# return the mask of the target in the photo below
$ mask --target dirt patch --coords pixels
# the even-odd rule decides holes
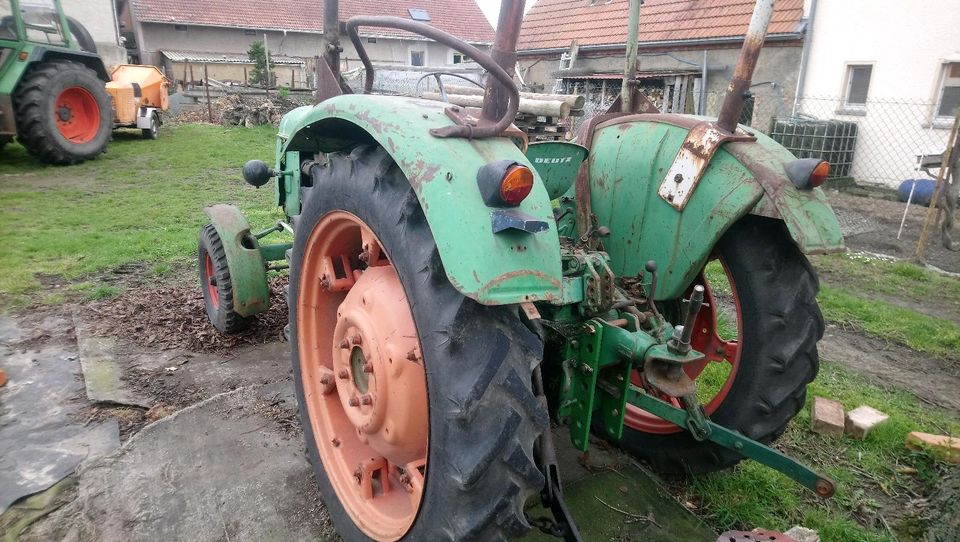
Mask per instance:
[[[911,205],[901,238],[896,238],[903,212],[906,204],[877,198],[869,198],[828,190],[828,199],[837,214],[845,233],[845,242],[849,249],[885,254],[905,259],[913,258],[926,214],[927,207]],[[925,260],[932,265],[951,272],[960,272],[960,252],[953,252],[943,247],[940,240],[939,228],[934,228],[930,236],[930,240],[925,253]]]
[[[284,339],[283,330],[288,320],[287,307],[283,292],[288,277],[283,276],[270,279],[270,310],[257,316],[249,329],[234,335],[222,335],[209,322],[206,315],[202,293],[193,285],[171,284],[151,289],[141,288],[129,290],[114,298],[89,304],[84,311],[84,317],[94,321],[94,328],[97,334],[122,337],[139,346],[161,349],[181,348],[195,352],[224,352],[242,344],[262,344]]]
[[[938,489],[931,498],[928,504],[927,517],[929,527],[926,533],[925,540],[932,542],[943,542],[956,541],[960,533],[960,481],[960,467],[951,470],[947,475],[942,478]]]
[[[894,386],[911,392],[923,402],[946,409],[954,413],[960,413],[960,396],[956,393],[960,388],[960,370],[955,365],[920,354],[907,348],[868,337],[830,325],[818,347],[822,358],[839,363],[867,377],[876,385],[883,387]]]

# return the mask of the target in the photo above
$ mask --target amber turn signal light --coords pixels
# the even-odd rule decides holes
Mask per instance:
[[[822,161],[816,165],[809,178],[808,184],[811,188],[821,186],[827,179],[830,172],[830,162]]]
[[[501,182],[499,191],[502,201],[509,206],[517,206],[530,194],[533,184],[533,175],[530,169],[521,165],[514,165],[508,169]]]
[[[534,181],[533,172],[527,167],[512,160],[500,160],[487,164],[479,169],[477,177],[478,187],[486,205],[493,207],[516,207],[531,193]]]

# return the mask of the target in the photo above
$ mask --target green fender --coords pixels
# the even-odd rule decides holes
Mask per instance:
[[[223,245],[232,284],[234,311],[242,316],[249,316],[266,311],[269,307],[269,290],[266,271],[266,264],[256,240],[251,234],[249,224],[239,209],[233,205],[217,204],[203,209],[211,221]]]
[[[484,165],[497,160],[510,159],[527,166],[532,166],[519,148],[508,138],[469,139],[433,137],[428,130],[453,124],[444,112],[445,103],[404,97],[363,95],[344,95],[327,100],[316,106],[305,106],[289,112],[281,121],[277,144],[277,170],[284,172],[279,182],[287,182],[298,165],[286,163],[287,157],[299,151],[305,159],[319,152],[330,152],[344,149],[359,142],[375,142],[390,154],[411,184],[429,224],[448,278],[457,290],[480,303],[491,305],[558,299],[561,294],[561,270],[559,241],[547,192],[536,170],[533,192],[520,204],[519,209],[549,224],[549,230],[534,234],[510,230],[497,234],[492,233],[491,209],[484,204],[476,180],[478,170]]]
[[[695,191],[682,211],[676,210],[658,195],[659,186],[696,118],[640,115],[618,119],[599,125],[591,144],[590,167],[592,208],[601,225],[607,226],[612,233],[602,241],[611,259],[611,269],[619,276],[635,276],[643,272],[645,262],[654,259],[660,271],[656,299],[672,299],[680,296],[704,266],[718,240],[733,223],[749,212],[783,220],[792,238],[805,254],[843,251],[843,241],[837,219],[820,189],[799,191],[786,177],[784,164],[796,158],[790,152],[765,135],[756,132],[757,142],[725,143],[714,155]]]

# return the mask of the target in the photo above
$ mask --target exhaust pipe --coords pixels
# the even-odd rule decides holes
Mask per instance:
[[[490,51],[490,57],[512,77],[515,71],[517,59],[516,51],[524,9],[525,0],[502,0],[499,14],[495,40]],[[481,114],[482,119],[492,124],[497,122],[507,111],[510,93],[502,84],[493,77],[488,75],[486,82]]]
[[[755,7],[734,72],[729,84],[718,116],[717,125],[721,130],[731,133],[735,131],[742,111],[746,94],[750,87],[752,78],[774,8],[775,0],[757,0]]]

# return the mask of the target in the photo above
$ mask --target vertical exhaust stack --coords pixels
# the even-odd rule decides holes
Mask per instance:
[[[636,78],[638,66],[639,22],[640,10],[643,0],[629,0],[629,5],[628,38],[626,46],[626,64],[623,82],[621,88],[621,111],[628,114],[633,112],[633,105],[634,90],[637,83]]]
[[[517,58],[516,51],[525,4],[525,0],[502,0],[499,15],[495,39],[490,54],[494,61],[508,74],[513,75],[515,71]],[[496,123],[506,113],[510,94],[504,86],[493,77],[488,75],[485,87],[484,98],[481,114],[482,119],[491,123]]]
[[[775,0],[757,0],[753,13],[733,75],[729,84],[718,116],[717,125],[720,129],[730,133],[735,131],[743,108],[745,96],[750,87],[753,73],[766,35],[768,25],[773,12]]]

